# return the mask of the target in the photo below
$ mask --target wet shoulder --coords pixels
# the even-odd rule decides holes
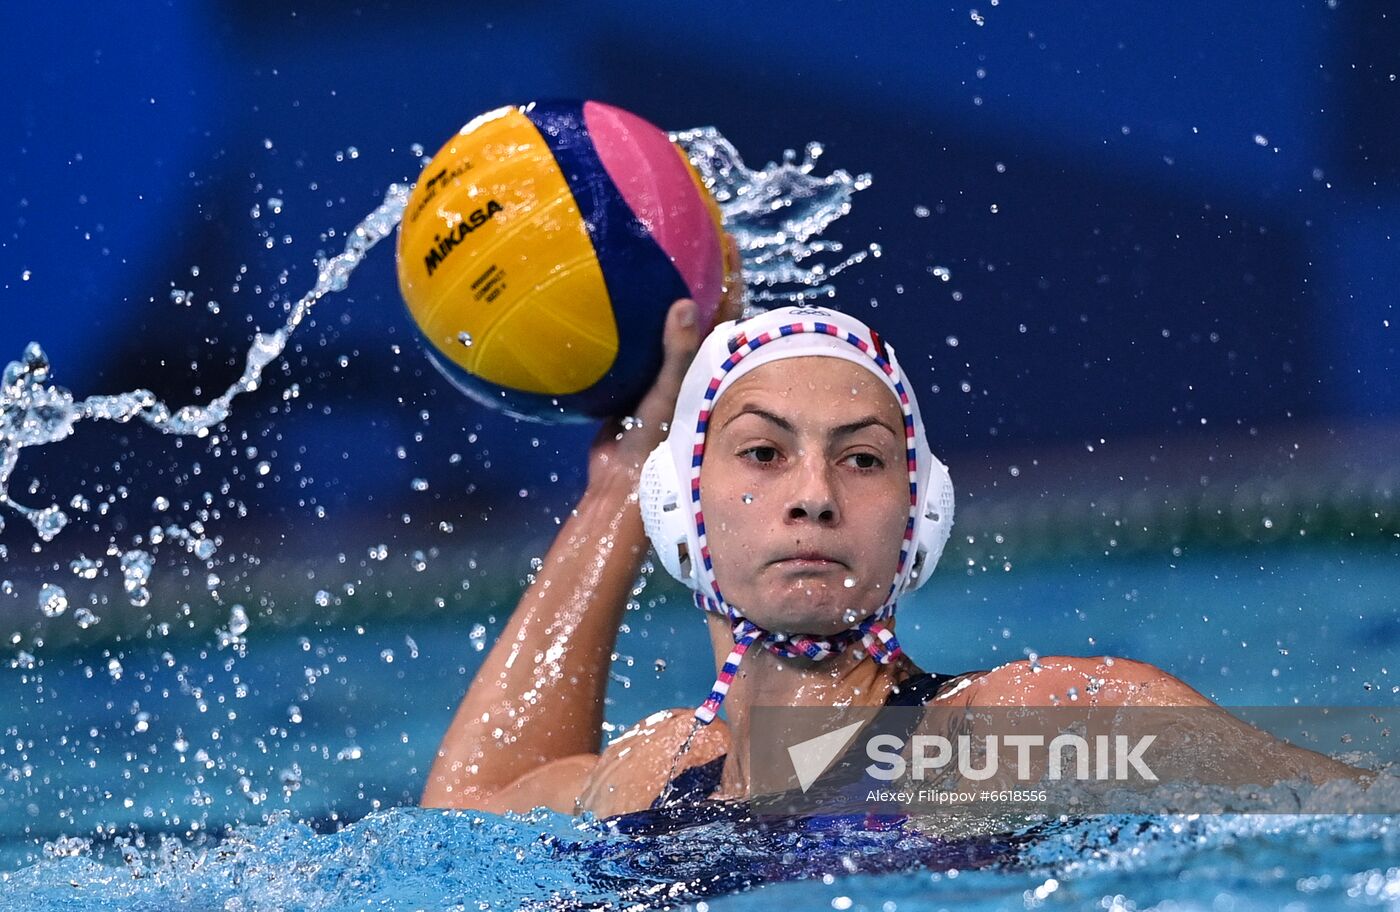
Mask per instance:
[[[606,745],[579,797],[579,809],[590,811],[600,817],[647,809],[661,793],[672,772],[672,764],[691,732],[694,718],[692,707],[682,707],[659,711],[638,722]],[[696,730],[689,748],[674,768],[676,774],[720,760],[729,751],[729,729],[721,718]]]

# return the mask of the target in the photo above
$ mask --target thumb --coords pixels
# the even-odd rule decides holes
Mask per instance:
[[[700,344],[697,309],[694,300],[683,298],[674,302],[668,311],[663,334],[663,361],[653,384],[636,409],[636,415],[648,423],[657,423],[670,418],[685,374],[695,356]]]
[[[668,313],[664,331],[663,343],[664,351],[662,373],[671,375],[677,378],[685,373],[700,344],[700,331],[698,325],[698,307],[692,299],[682,298],[673,303]]]

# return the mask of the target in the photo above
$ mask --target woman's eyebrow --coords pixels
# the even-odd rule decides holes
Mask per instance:
[[[886,430],[893,436],[899,436],[888,424],[875,415],[870,415],[849,423],[832,428],[831,437],[838,437],[848,435],[867,427],[877,426]]]
[[[796,433],[793,425],[785,419],[773,413],[752,404],[746,404],[737,412],[725,421],[718,430],[721,430],[737,418],[745,414],[753,414],[766,420],[776,425],[783,430],[790,433]]]
[[[731,416],[720,426],[719,431],[742,415],[752,414],[772,423],[788,433],[795,433],[796,429],[790,422],[780,416],[755,405],[747,404]],[[883,428],[893,436],[898,437],[897,433],[885,422],[875,415],[869,415],[851,422],[837,426],[831,430],[830,437],[847,436],[867,427],[874,426]]]

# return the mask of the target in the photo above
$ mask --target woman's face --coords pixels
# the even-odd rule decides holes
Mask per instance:
[[[894,395],[880,379],[858,365],[837,358],[806,356],[770,362],[741,377],[724,392],[711,415],[700,479],[702,503],[714,573],[724,598],[760,626],[780,632],[830,635],[853,626],[881,607],[894,579],[909,511],[909,486],[902,412]]]

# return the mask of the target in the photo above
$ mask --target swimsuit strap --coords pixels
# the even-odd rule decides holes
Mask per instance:
[[[921,672],[912,676],[896,686],[886,700],[885,706],[919,706],[931,702],[943,685],[955,679],[958,675],[947,675],[939,673],[925,673]]]

